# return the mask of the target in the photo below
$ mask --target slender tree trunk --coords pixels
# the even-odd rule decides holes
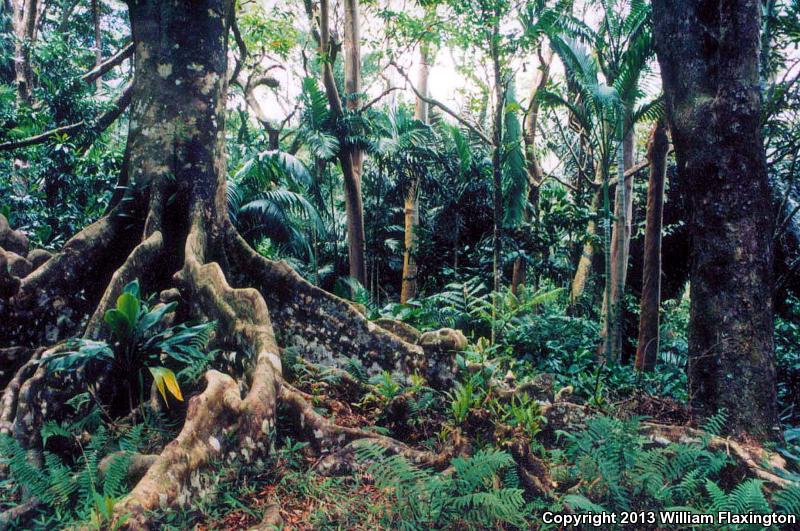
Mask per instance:
[[[98,67],[102,64],[103,60],[102,52],[101,21],[100,0],[91,0],[91,5],[93,21],[94,31],[95,61],[95,66]],[[99,76],[96,81],[96,87],[98,91],[102,88],[102,80]]]
[[[16,36],[14,60],[15,64],[15,76],[18,92],[18,100],[28,104],[32,103],[33,75],[31,64],[31,48],[35,38],[38,7],[38,0],[18,0],[14,15],[16,32]]]
[[[534,84],[530,96],[530,107],[525,119],[525,130],[524,135],[525,151],[528,175],[531,185],[531,190],[536,189],[536,199],[538,199],[538,189],[542,182],[544,175],[535,151],[535,141],[538,128],[538,121],[540,105],[537,96],[546,86],[549,80],[551,63],[552,63],[553,53],[551,48],[547,47],[539,56],[540,65],[537,80]]]
[[[527,274],[525,261],[521,257],[517,257],[514,262],[513,267],[512,274],[511,293],[517,296],[521,287],[525,286],[527,279]]]
[[[505,95],[501,74],[499,43],[499,22],[496,21],[493,28],[491,51],[493,70],[493,80],[495,96],[495,106],[493,115],[492,139],[494,143],[492,157],[493,194],[493,315],[496,311],[498,295],[502,284],[502,223],[503,219],[502,198],[502,147],[503,133],[502,129]],[[492,339],[494,342],[496,332],[493,318],[492,333]]]
[[[366,286],[365,238],[363,204],[361,189],[361,155],[353,156],[354,148],[350,146],[339,137],[340,147],[338,156],[343,173],[350,277]],[[320,56],[324,58],[322,66],[323,82],[331,111],[335,117],[340,118],[345,114],[334,77],[332,60],[334,56],[330,38],[329,0],[320,0],[319,24],[320,28]],[[348,0],[345,11],[350,24],[346,24],[346,33],[352,41],[349,51],[351,58],[345,62],[346,73],[346,86],[354,90],[350,95],[354,94],[359,90],[360,60],[360,49],[358,45],[358,0]],[[357,99],[348,97],[348,105],[357,104]]]
[[[597,223],[595,218],[591,218],[587,224],[586,233],[586,238],[570,288],[570,298],[572,305],[580,298],[583,293],[591,271],[595,245],[594,240],[597,234]],[[596,213],[599,211],[603,195],[602,187],[597,187],[592,196],[590,208],[590,212]],[[597,162],[595,183],[602,173],[599,161]]]
[[[435,56],[432,45],[424,41],[419,44],[420,61],[417,82],[417,90],[425,97],[429,97],[429,82],[430,68]],[[417,98],[415,104],[415,109],[414,118],[425,123],[429,123],[429,106],[428,102],[421,98]]]
[[[267,133],[268,137],[268,149],[273,150],[278,150],[280,142],[280,131],[276,126],[272,124],[266,112],[256,96],[254,88],[247,83],[243,89],[245,102],[255,115],[258,121]]]
[[[540,63],[537,81],[533,85],[530,96],[529,110],[525,117],[524,140],[526,165],[529,182],[529,192],[528,201],[531,206],[538,221],[539,190],[544,178],[543,172],[535,150],[535,142],[538,125],[538,118],[540,105],[536,95],[544,89],[549,79],[550,66],[552,61],[553,53],[551,48],[547,47],[539,56]],[[512,293],[517,294],[520,286],[526,284],[527,274],[525,261],[520,257],[516,257],[514,264],[511,289]]]
[[[363,152],[355,146],[349,146],[348,155],[351,160],[351,168],[344,172],[344,187],[348,234],[350,269],[350,276],[361,283],[365,283],[365,235],[363,205],[363,199],[361,191],[361,175],[363,163]],[[346,108],[351,112],[360,109],[361,72],[359,0],[345,0],[345,24],[344,59]]]
[[[600,355],[611,360],[620,360],[622,351],[623,335],[622,321],[624,308],[623,304],[627,272],[627,267],[630,243],[633,196],[633,174],[623,180],[624,173],[634,165],[635,131],[632,123],[620,144],[621,156],[618,161],[618,170],[619,178],[615,193],[614,208],[611,242],[611,273],[604,289],[611,292],[604,295],[601,313],[601,343],[599,351]],[[619,184],[624,180],[624,185]]]
[[[704,416],[725,408],[729,416],[726,426],[734,433],[747,432],[761,438],[776,437],[777,418],[773,336],[772,275],[774,224],[761,130],[759,82],[760,2],[745,1],[653,0],[654,37],[667,105],[669,123],[678,163],[678,177],[689,190],[691,214],[689,222],[692,249],[690,273],[691,293],[688,376],[691,405]]]
[[[346,108],[352,112],[356,111],[360,108],[361,74],[360,29],[360,17],[359,0],[344,0],[344,76]],[[351,155],[355,175],[360,179],[363,161],[363,152],[357,148],[353,148]]]
[[[639,326],[635,367],[643,371],[651,371],[655,369],[659,348],[659,314],[661,283],[661,236],[662,228],[667,155],[669,147],[664,121],[659,120],[654,127],[648,145],[649,176],[647,200],[646,227],[644,241],[643,282],[641,297]]]
[[[415,256],[418,238],[417,233],[419,222],[419,184],[417,179],[413,179],[406,192],[404,203],[404,222],[405,226],[403,268],[400,302],[404,304],[410,299],[415,297],[417,292],[417,268]],[[420,60],[417,89],[423,96],[428,97],[428,84],[430,65],[432,59],[431,46],[423,41],[420,45]],[[414,118],[428,124],[429,107],[427,102],[421,98],[416,99]]]

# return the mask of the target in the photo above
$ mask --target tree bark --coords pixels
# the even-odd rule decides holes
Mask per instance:
[[[417,291],[417,268],[415,255],[418,241],[417,232],[419,221],[419,182],[414,178],[407,189],[404,201],[404,246],[403,267],[400,302],[404,304],[410,299],[415,298]],[[419,50],[420,54],[420,59],[417,88],[422,97],[416,99],[414,118],[428,124],[429,110],[429,103],[423,98],[427,98],[429,92],[428,87],[430,64],[432,60],[431,45],[421,41]]]
[[[623,305],[630,243],[632,210],[633,204],[633,174],[624,179],[624,186],[617,182],[615,193],[611,243],[611,274],[604,289],[611,291],[603,299],[603,305],[601,311],[601,343],[598,351],[600,356],[619,361],[621,357],[623,340],[622,319],[624,309]],[[632,123],[622,142],[622,171],[617,171],[621,175],[634,165],[635,132]]]
[[[360,40],[360,17],[359,0],[344,0],[344,73],[346,107],[348,111],[354,112],[359,110],[361,103],[361,63]],[[363,153],[359,148],[354,148],[351,154],[354,172],[360,179],[363,160]]]
[[[348,228],[348,238],[350,269],[350,276],[359,281],[362,285],[366,285],[366,245],[363,206],[363,199],[361,191],[361,177],[363,162],[363,152],[359,147],[350,145],[346,150],[346,155],[351,159],[350,168],[347,172],[343,166],[345,203]],[[346,108],[351,112],[357,111],[360,107],[361,75],[359,0],[345,0],[345,34],[344,51],[345,91]]]
[[[691,405],[704,416],[725,407],[729,415],[727,426],[733,432],[748,432],[760,438],[776,437],[777,418],[773,336],[772,275],[773,256],[772,237],[774,225],[761,131],[759,81],[760,3],[747,1],[653,0],[653,12],[655,44],[662,75],[670,128],[678,162],[678,174],[689,190],[691,211],[689,223],[692,245],[690,274],[691,296],[688,375]]]
[[[101,25],[100,0],[91,0],[91,6],[94,30],[95,62],[95,68],[99,69],[103,62],[101,32]],[[100,76],[95,81],[97,90],[102,89],[102,81]]]
[[[498,298],[502,283],[502,225],[503,219],[502,178],[502,157],[503,119],[505,96],[501,72],[499,42],[500,37],[499,16],[497,16],[493,25],[492,40],[490,47],[493,72],[493,80],[495,101],[492,116],[492,141],[493,145],[492,156],[493,192],[493,301],[492,309],[493,318],[498,304]],[[494,342],[496,332],[493,320],[491,335]]]
[[[553,55],[552,49],[548,47],[539,56],[539,64],[538,78],[531,89],[529,108],[525,118],[524,139],[526,167],[529,181],[529,192],[528,201],[532,208],[538,225],[538,215],[539,189],[544,179],[544,174],[535,151],[535,142],[538,125],[538,119],[540,104],[537,98],[537,94],[544,90],[549,80],[550,67]],[[511,289],[512,293],[516,295],[520,286],[525,284],[527,279],[527,267],[522,257],[517,257],[514,262]]]
[[[586,238],[570,288],[570,300],[572,304],[576,303],[583,293],[591,271],[592,264],[594,253],[594,240],[597,234],[597,221],[593,216],[587,224],[586,233]],[[590,212],[597,213],[600,207],[603,195],[602,187],[597,187],[593,193],[590,208]],[[595,174],[600,174],[601,171],[599,165]]]
[[[15,76],[18,92],[18,100],[29,105],[32,101],[33,79],[33,73],[31,65],[31,48],[35,39],[38,5],[38,0],[18,0],[14,15],[15,35],[16,39],[14,56],[15,70]]]
[[[640,371],[651,371],[655,369],[659,348],[659,309],[661,294],[661,240],[664,200],[664,187],[666,176],[666,164],[669,145],[663,120],[659,120],[654,127],[649,141],[647,157],[650,165],[649,174],[644,252],[643,280],[641,297],[639,326],[635,366]]]
[[[366,286],[365,238],[363,204],[361,189],[361,160],[360,155],[353,157],[354,147],[353,148],[340,133],[338,157],[343,174],[348,246],[349,268],[350,277]],[[333,72],[333,63],[335,59],[335,52],[330,33],[330,10],[328,0],[320,0],[320,5],[318,22],[319,28],[319,53],[322,60],[322,73],[323,83],[331,112],[336,121],[341,121],[344,116],[344,110]],[[347,30],[352,40],[354,30],[358,29],[357,0],[353,0],[346,10],[353,17],[350,26],[356,25]],[[359,66],[355,67],[352,56],[350,62],[350,72],[360,74],[360,47],[350,52],[359,56]]]

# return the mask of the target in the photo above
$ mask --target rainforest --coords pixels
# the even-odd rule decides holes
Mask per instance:
[[[800,492],[800,1],[779,0],[0,0],[0,530],[542,529],[797,529]]]

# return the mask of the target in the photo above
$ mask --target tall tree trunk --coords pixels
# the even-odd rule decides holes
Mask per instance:
[[[659,310],[661,295],[661,244],[667,156],[669,145],[664,120],[659,120],[654,127],[648,144],[649,177],[647,199],[646,226],[644,240],[643,280],[641,297],[637,347],[635,365],[638,370],[652,371],[655,367],[659,350]]]
[[[366,286],[365,237],[363,203],[361,191],[361,155],[353,155],[357,150],[346,142],[340,134],[338,157],[343,175],[346,216],[347,220],[347,234],[350,277]],[[320,0],[319,19],[319,53],[322,60],[322,72],[323,82],[331,113],[337,119],[344,117],[344,110],[333,72],[333,63],[336,54],[331,40],[330,27],[330,9],[328,0]],[[344,10],[348,21],[345,30],[352,42],[349,52],[351,58],[345,61],[346,77],[346,89],[360,90],[360,57],[358,17],[358,0],[348,0]],[[348,98],[348,105],[358,105],[358,99]],[[312,10],[309,0],[305,6],[311,16]]]
[[[350,159],[349,169],[343,165],[345,202],[348,232],[349,264],[350,276],[362,284],[366,284],[365,239],[363,200],[361,189],[361,176],[363,161],[363,152],[357,146],[348,146],[343,155]],[[345,96],[347,110],[352,112],[360,109],[361,73],[359,0],[345,0],[344,5],[345,19],[344,48]]]
[[[690,273],[691,295],[688,377],[691,404],[698,413],[709,415],[724,407],[729,415],[727,426],[733,433],[746,431],[761,438],[775,437],[777,424],[772,305],[773,220],[760,121],[759,68],[760,2],[745,1],[653,0],[653,12],[655,44],[662,75],[670,127],[678,163],[678,175],[689,191],[691,213],[689,222],[692,249]]]
[[[492,160],[493,188],[493,317],[496,311],[498,302],[497,300],[502,283],[502,224],[503,220],[502,179],[502,161],[503,119],[505,95],[501,74],[499,42],[499,20],[494,22],[491,49],[491,55],[493,70],[493,81],[495,96],[495,105],[492,118],[492,139],[493,143]],[[492,340],[494,341],[496,332],[493,318],[492,330]]]
[[[597,222],[594,217],[589,220],[586,230],[586,238],[570,288],[570,300],[573,305],[580,298],[583,293],[590,274],[594,255],[595,238],[597,234]],[[601,203],[603,199],[603,191],[602,186],[595,188],[590,206],[590,212],[595,213],[599,211]],[[597,181],[602,172],[599,161],[595,172],[596,177],[595,182]]]
[[[360,107],[361,77],[360,26],[360,17],[359,0],[344,0],[344,74],[346,109],[352,112],[358,111]],[[351,154],[353,161],[354,172],[360,180],[363,160],[363,153],[359,148],[354,148]]]
[[[101,22],[100,0],[91,0],[91,6],[93,22],[94,32],[95,60],[95,66],[98,67],[101,65],[103,60],[102,51]],[[98,91],[102,88],[102,78],[98,77],[96,80],[96,87]]]
[[[537,96],[546,86],[549,80],[549,75],[553,54],[552,49],[547,47],[543,53],[539,52],[539,67],[537,78],[531,90],[529,108],[525,118],[524,138],[526,167],[529,181],[529,188],[528,201],[538,222],[539,189],[544,179],[544,175],[535,150],[535,142],[538,125],[538,118],[540,105]],[[512,293],[517,294],[520,286],[526,284],[527,274],[527,267],[522,257],[516,257],[514,264],[511,289]]]
[[[412,179],[407,189],[404,201],[404,246],[403,267],[400,302],[404,304],[410,299],[415,297],[417,292],[417,266],[415,257],[418,239],[417,232],[419,224],[419,183],[417,179]],[[421,41],[419,50],[420,54],[420,62],[417,83],[417,89],[424,97],[428,97],[428,84],[430,65],[432,60],[431,45]],[[428,124],[429,114],[429,105],[424,99],[417,97],[414,118]]]
[[[33,78],[33,73],[31,65],[31,48],[35,39],[38,8],[38,0],[18,0],[14,15],[15,35],[16,39],[14,56],[16,81],[19,101],[29,104],[32,102]]]
[[[630,244],[633,197],[633,175],[629,175],[621,186],[619,181],[616,187],[611,242],[611,273],[604,289],[611,291],[603,296],[603,304],[601,312],[601,343],[599,349],[602,358],[606,356],[611,360],[620,360],[622,351],[623,335],[622,321],[624,308],[623,304]],[[631,168],[634,163],[635,133],[633,124],[629,124],[628,130],[623,139],[620,147],[622,152],[621,160],[622,164],[618,171],[621,182],[625,171]],[[625,114],[630,117],[630,111]]]

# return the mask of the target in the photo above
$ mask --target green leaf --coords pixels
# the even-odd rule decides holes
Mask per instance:
[[[132,330],[126,316],[116,309],[109,309],[104,316],[104,320],[109,326],[114,337],[124,342],[131,334]]]
[[[177,305],[176,301],[171,303],[157,306],[152,310],[144,314],[136,325],[136,331],[140,336],[162,320],[165,315],[173,311]]]
[[[128,293],[134,296],[135,298],[140,299],[140,286],[138,280],[134,280],[126,285],[123,289],[123,293]]]
[[[139,311],[141,304],[138,298],[129,292],[123,292],[118,298],[116,304],[116,309],[125,316],[132,331],[137,321]]]
[[[88,340],[80,340],[75,342],[76,350],[65,351],[57,353],[49,357],[42,359],[40,363],[50,372],[66,370],[71,370],[76,367],[84,365],[89,361],[93,359],[113,359],[114,355],[112,350],[105,342],[101,342]]]

